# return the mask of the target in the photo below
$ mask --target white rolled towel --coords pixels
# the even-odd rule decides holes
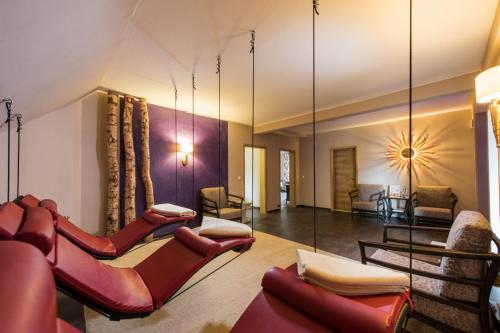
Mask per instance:
[[[168,203],[163,203],[165,204],[160,204],[154,205],[151,207],[151,211],[158,214],[165,216],[170,216],[191,217],[196,216],[196,212],[194,210],[180,206],[175,205]]]
[[[299,276],[306,281],[341,295],[355,296],[356,295],[372,295],[388,293],[395,293],[404,292],[409,286],[410,282],[409,278],[406,274],[380,267],[364,265],[356,261],[329,256],[299,249],[297,251],[297,265]]]
[[[244,237],[250,237],[252,233],[252,229],[248,226],[244,224],[237,222],[229,220],[206,216],[204,216],[200,229],[199,234],[203,236],[214,238],[221,238]]]

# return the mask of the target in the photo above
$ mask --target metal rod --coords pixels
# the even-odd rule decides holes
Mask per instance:
[[[12,100],[7,98],[4,98],[1,102],[1,103],[5,103],[7,111],[7,118],[5,122],[7,123],[7,201],[10,201],[10,170],[11,158],[10,160],[11,154],[11,128],[12,110],[11,105],[12,107]]]
[[[22,114],[16,114],[17,126],[17,177],[17,184],[16,197],[19,197],[20,179],[20,154],[21,140],[22,120]]]
[[[195,191],[195,138],[195,92],[196,88],[195,81],[195,76],[193,72],[192,77],[192,148],[193,146],[192,155],[192,200],[193,208],[196,212],[197,208],[196,206]]]
[[[251,181],[252,179],[251,186],[251,218],[252,238],[254,235],[254,138],[255,116],[255,32],[256,31],[252,30],[251,35],[251,39],[250,43],[251,47],[250,53],[252,54],[252,127],[251,146],[252,144],[251,167],[252,172]]]
[[[413,138],[412,133],[412,125],[413,106],[412,102],[413,74],[413,70],[412,66],[413,62],[413,1],[409,0],[409,102],[409,151],[412,152],[412,142]],[[410,277],[410,294],[412,293],[413,271],[412,261],[413,236],[413,215],[410,211],[409,224],[409,244],[410,248],[409,255],[410,263],[409,261]],[[412,160],[410,156],[409,180],[410,194],[412,193]]]
[[[218,158],[219,164],[219,177],[218,184],[219,188],[218,193],[218,206],[220,206],[221,200],[221,188],[220,190],[221,184],[221,57],[222,56],[218,55],[217,60],[217,70],[216,74],[218,74],[218,144],[219,148],[218,150],[219,160]]]
[[[178,90],[174,82],[174,114],[175,120],[174,118],[175,124],[175,200],[176,204],[179,204],[178,199],[178,152],[179,148],[178,138],[177,111]]]
[[[315,52],[315,37],[316,33],[315,29],[316,19],[316,15],[319,15],[318,8],[319,4],[319,0],[313,0],[312,17],[313,15],[312,28],[312,36],[313,58],[313,63],[312,61],[313,69],[313,77],[312,81],[313,89],[312,95],[313,93],[313,108],[312,112],[313,120],[313,148],[312,146],[313,152],[313,219],[314,247],[314,251],[317,252],[317,231],[316,224],[317,220],[316,211],[316,75]]]

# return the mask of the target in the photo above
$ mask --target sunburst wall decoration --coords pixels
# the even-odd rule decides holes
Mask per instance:
[[[425,133],[420,134],[416,139],[413,139],[413,132],[412,134],[411,149],[410,146],[410,139],[403,131],[399,139],[391,139],[386,154],[386,158],[390,161],[390,166],[400,171],[410,171],[410,166],[414,172],[422,168],[430,168],[430,164],[434,158],[434,151],[435,145],[429,144],[429,134]]]

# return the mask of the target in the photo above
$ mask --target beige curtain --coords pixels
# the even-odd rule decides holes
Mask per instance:
[[[125,169],[124,203],[124,222],[126,226],[135,219],[136,212],[135,211],[135,201],[136,179],[136,173],[135,156],[133,136],[132,123],[134,100],[133,96],[125,96],[125,100],[123,118],[123,134]]]
[[[113,92],[109,92],[108,96],[106,122],[106,133],[105,137],[106,143],[106,150],[108,173],[107,175],[108,179],[107,208],[106,217],[106,235],[110,236],[116,233],[119,229],[119,196],[120,178],[119,174],[120,170],[119,145],[119,95]]]

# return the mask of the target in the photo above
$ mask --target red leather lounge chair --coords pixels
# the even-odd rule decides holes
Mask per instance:
[[[15,202],[23,208],[42,206],[50,210],[56,221],[56,231],[93,256],[100,259],[112,259],[121,256],[146,237],[165,225],[174,223],[185,224],[194,217],[166,217],[146,211],[141,218],[135,220],[110,237],[95,236],[84,231],[73,224],[65,217],[58,213],[57,204],[51,199],[40,200],[29,194],[19,198]]]
[[[350,297],[344,297],[314,285],[308,284],[298,277],[295,264],[286,270],[279,268],[273,268],[266,272],[262,281],[263,290],[258,294],[239,319],[230,333],[248,333],[252,332],[267,333],[281,332],[294,333],[333,333],[393,333],[402,331],[410,306],[408,294],[393,294]]]
[[[1,241],[0,246],[0,266],[2,270],[0,277],[0,331],[4,333],[78,333],[79,331],[69,324],[62,320],[57,318],[56,290],[53,276],[49,266],[42,253],[31,245],[15,241]]]
[[[100,262],[64,237],[55,232],[52,214],[44,207],[30,207],[25,210],[13,203],[6,203],[0,207],[0,234],[4,239],[9,237],[30,243],[42,251],[50,264],[59,290],[69,295],[113,320],[125,318],[144,317],[163,306],[187,280],[203,266],[217,256],[231,249],[242,252],[248,250],[256,239],[250,237],[214,240],[200,236],[187,227],[178,228],[173,239],[168,242],[134,268],[116,268]]]

